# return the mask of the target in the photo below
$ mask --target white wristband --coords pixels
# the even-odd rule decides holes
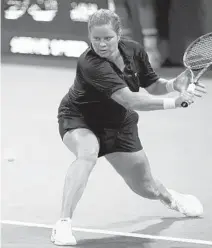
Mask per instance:
[[[166,88],[168,93],[175,91],[174,86],[174,79],[170,80],[166,83]]]
[[[176,108],[175,103],[175,99],[169,98],[165,98],[167,99],[163,99],[163,105],[164,109],[175,109]]]

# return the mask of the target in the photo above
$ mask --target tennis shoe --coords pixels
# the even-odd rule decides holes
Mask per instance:
[[[55,226],[52,231],[51,240],[55,245],[62,246],[73,246],[77,244],[77,242],[72,232],[71,218],[65,218],[64,219],[60,219],[60,220],[56,222]]]
[[[180,193],[170,189],[167,189],[170,194],[171,194],[172,198],[172,202],[169,204],[163,202],[167,207],[171,209],[179,212],[183,214],[188,217],[199,217],[203,215],[203,207],[199,200],[194,196],[193,195],[183,194]]]

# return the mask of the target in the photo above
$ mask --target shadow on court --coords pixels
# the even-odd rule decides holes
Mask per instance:
[[[101,234],[80,232],[74,232],[78,242],[78,245],[75,247],[84,248],[138,248],[178,248],[199,248],[204,247],[199,244],[189,244],[185,243],[173,242],[166,240],[158,240],[139,238],[135,237],[113,236],[105,234]],[[50,242],[51,229],[36,227],[30,227],[13,225],[3,224],[2,227],[2,248],[32,248],[39,247],[46,248],[57,247]],[[173,223],[181,221],[188,221],[192,218],[161,218],[161,222],[157,224],[151,225],[144,229],[135,231],[136,234],[143,233],[141,234],[159,235],[161,231],[169,228]],[[135,220],[130,223],[122,222],[123,225],[135,223],[137,221]]]

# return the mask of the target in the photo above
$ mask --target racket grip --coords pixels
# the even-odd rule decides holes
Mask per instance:
[[[194,83],[192,83],[188,86],[187,90],[188,92],[193,94],[195,90],[196,87]],[[185,108],[189,106],[189,103],[186,101],[185,101],[181,103],[181,105],[184,109]]]
[[[189,107],[187,106],[189,105],[188,102],[184,101],[186,102],[182,102],[181,105],[183,108]]]

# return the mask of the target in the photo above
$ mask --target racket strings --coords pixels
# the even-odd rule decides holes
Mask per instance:
[[[185,57],[185,63],[192,69],[201,69],[208,65],[208,64],[212,63],[212,32],[210,35],[204,36],[192,45],[188,50]]]

